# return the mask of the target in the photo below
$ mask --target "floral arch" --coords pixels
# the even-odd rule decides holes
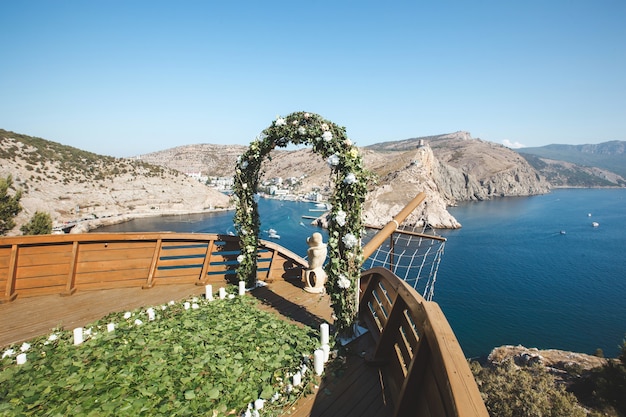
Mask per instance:
[[[328,224],[329,239],[328,244],[329,261],[325,267],[328,278],[325,289],[330,296],[335,316],[335,325],[339,334],[349,334],[357,315],[358,297],[358,285],[363,259],[361,244],[362,224],[362,206],[367,190],[368,176],[363,167],[362,159],[357,147],[347,138],[345,128],[329,121],[316,114],[304,112],[295,112],[285,117],[279,117],[252,142],[247,151],[238,159],[233,190],[236,198],[235,227],[240,238],[241,252],[237,275],[250,286],[256,285],[260,223],[256,196],[261,165],[264,160],[275,147],[286,147],[288,143],[310,145],[316,153],[325,158],[331,169],[331,174],[334,184],[334,190],[330,200],[332,206]]]

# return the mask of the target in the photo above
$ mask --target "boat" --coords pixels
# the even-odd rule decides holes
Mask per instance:
[[[599,227],[599,223],[597,222],[592,222],[592,227]]]
[[[278,235],[276,230],[274,229],[270,229],[269,228],[268,233],[269,238],[276,239],[280,239],[280,235]]]
[[[221,233],[99,233],[0,237],[0,314],[5,325],[0,327],[0,347],[18,343],[46,334],[61,323],[75,327],[88,324],[112,312],[167,302],[176,296],[203,295],[206,288],[224,286],[236,277],[240,244],[239,237]],[[341,366],[346,372],[327,372],[315,377],[313,391],[285,410],[285,416],[377,416],[488,417],[488,413],[465,356],[451,327],[437,303],[425,299],[385,264],[362,271],[359,283],[359,323],[367,327],[367,331],[346,345],[353,352]],[[320,321],[332,322],[333,313],[329,294],[305,295],[303,276],[309,264],[304,258],[273,242],[261,240],[257,262],[257,280],[266,284],[250,290],[246,295],[259,298],[259,308],[310,327],[319,329]],[[379,232],[363,247],[364,257],[368,257],[395,233],[405,233],[397,229],[399,215]]]
[[[561,230],[560,233],[561,235],[565,235],[566,233],[566,231],[565,230]]]

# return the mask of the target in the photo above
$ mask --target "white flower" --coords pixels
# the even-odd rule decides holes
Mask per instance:
[[[358,242],[357,238],[351,233],[347,233],[342,239],[342,241],[346,247],[346,248],[350,249],[354,247]]]
[[[134,322],[135,325],[139,326],[143,324],[143,323],[140,319],[136,319]]]
[[[15,353],[14,349],[7,349],[2,355],[3,360],[6,357],[10,357],[14,355],[15,355]]]
[[[349,185],[352,184],[356,183],[357,181],[356,177],[354,173],[351,173],[347,174],[343,181],[344,183]]]
[[[339,164],[340,160],[339,156],[336,154],[332,154],[327,160],[328,165],[332,166],[330,167],[336,166]]]
[[[167,305],[162,305],[161,308],[161,310],[166,310],[167,309]]]
[[[304,135],[306,134],[306,130],[303,126],[299,126],[301,127],[298,127],[297,131],[300,135]]]
[[[193,303],[191,307],[193,308],[191,309],[199,309],[199,305],[197,303]]]
[[[344,144],[348,147],[352,146],[352,144],[351,140],[347,138],[346,140],[345,138]]]
[[[351,286],[351,282],[350,281],[345,275],[341,274],[338,280],[338,286],[343,289],[346,289],[350,287]]]
[[[271,402],[273,402],[278,401],[276,400],[280,399],[280,395],[281,397],[280,393],[276,392],[271,398]]]
[[[324,131],[328,131],[329,130],[329,126],[325,123],[322,123],[321,125],[321,129]]]
[[[243,262],[244,259],[244,255],[239,255],[237,258],[237,262],[239,263]]]
[[[21,346],[20,348],[21,352],[25,352],[29,350],[31,346],[29,343],[24,342]]]
[[[191,304],[189,302],[185,302],[184,305],[184,309],[187,310],[190,308]]]
[[[322,137],[324,141],[329,142],[332,140],[333,136],[331,132],[329,131],[325,131],[322,135]]]
[[[176,304],[175,303],[175,302],[176,301],[172,300],[167,304],[172,305]]]
[[[248,161],[243,161],[241,164],[241,168],[244,169],[246,169],[247,168],[249,164]]]
[[[242,185],[242,189],[246,190],[247,188],[247,183],[243,183]]]
[[[335,217],[335,220],[338,225],[342,227],[345,226],[347,213],[342,210],[341,210],[339,211],[338,211]]]
[[[123,319],[128,319],[132,316],[131,312],[126,312],[123,317],[125,318]]]
[[[52,334],[48,337],[48,341],[54,341],[58,339],[58,335],[55,333]]]
[[[278,117],[275,122],[275,126],[282,126],[286,125],[286,120],[284,118],[280,117]]]

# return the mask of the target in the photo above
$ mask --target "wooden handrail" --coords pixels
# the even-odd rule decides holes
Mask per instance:
[[[426,415],[434,417],[488,417],[487,411],[466,359],[450,326],[438,305],[424,300],[415,290],[387,269],[379,267],[363,272],[361,280],[360,318],[367,326],[376,342],[376,349],[368,357],[369,361],[385,365],[383,372],[391,393],[395,410],[394,416],[417,415]],[[423,389],[424,385],[429,386],[428,390]]]
[[[399,226],[413,211],[417,206],[423,202],[426,197],[425,192],[421,192],[412,200],[386,225],[363,247],[363,256],[365,260],[374,253],[392,233],[396,231]]]
[[[155,232],[157,233],[100,233],[8,237],[0,237],[0,302],[13,301],[17,296],[24,297],[51,294],[71,295],[78,290],[94,290],[137,286],[148,289],[155,285],[176,284],[188,282],[203,285],[209,282],[228,281],[234,279],[239,251],[239,239],[234,235]],[[303,258],[273,243],[261,240],[260,245],[258,279],[263,280],[288,277],[299,278],[308,264]]]

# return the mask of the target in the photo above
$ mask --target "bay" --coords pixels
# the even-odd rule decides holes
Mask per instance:
[[[617,356],[619,347],[626,334],[626,189],[562,189],[541,196],[506,198],[461,204],[449,210],[463,225],[462,229],[437,231],[447,240],[435,287],[434,299],[445,313],[467,357],[485,356],[494,347],[508,344],[545,349],[550,348],[592,353],[599,348],[608,356]],[[281,238],[276,242],[304,257],[306,253],[306,237],[317,231],[322,232],[327,242],[327,234],[302,217],[319,215],[313,203],[260,199],[259,204],[261,219],[261,238],[269,239],[268,230],[274,228]],[[144,218],[96,230],[110,232],[160,231],[233,233],[234,229],[232,221],[233,212]],[[599,227],[593,227],[591,222],[599,222]]]

